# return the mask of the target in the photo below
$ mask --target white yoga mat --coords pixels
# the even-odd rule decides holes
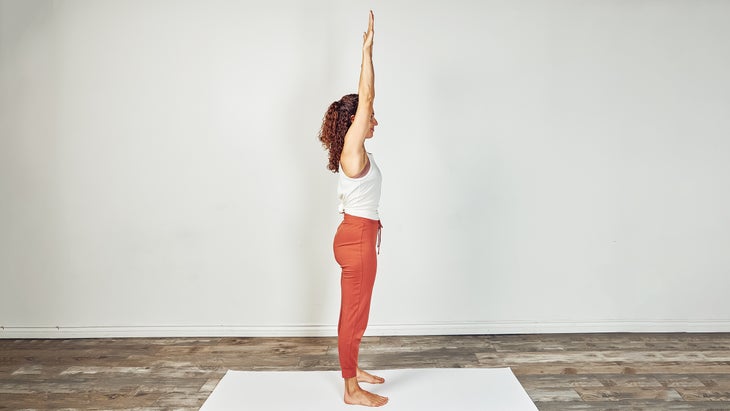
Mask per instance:
[[[371,371],[387,379],[384,385],[360,384],[364,388],[375,393],[389,397],[389,402],[382,408],[400,411],[448,410],[471,411],[538,411],[510,368],[454,369],[407,369]],[[363,407],[346,405],[343,401],[343,382],[339,371],[306,371],[284,372],[256,371],[235,371],[229,370],[222,379],[201,408],[202,411],[243,410],[264,410],[331,411],[364,409]]]

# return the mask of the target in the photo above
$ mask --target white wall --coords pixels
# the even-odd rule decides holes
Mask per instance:
[[[332,335],[338,314],[339,274],[330,246],[337,223],[335,177],[325,169],[326,155],[315,138],[328,103],[357,88],[361,37],[370,7],[376,11],[376,111],[380,124],[369,146],[385,176],[382,200],[383,239],[369,332],[373,334],[611,331],[730,331],[730,161],[730,24],[730,3],[710,0],[568,1],[297,1],[2,1],[0,10],[0,337],[150,335]]]

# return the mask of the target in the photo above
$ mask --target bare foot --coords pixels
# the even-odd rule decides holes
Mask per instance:
[[[383,384],[385,380],[381,377],[370,374],[365,371],[358,368],[357,371],[357,381],[359,382],[363,382],[373,384]]]
[[[388,398],[361,389],[356,378],[349,378],[345,380],[345,388],[344,403],[352,405],[359,405],[373,407],[379,407],[384,405],[388,402]]]

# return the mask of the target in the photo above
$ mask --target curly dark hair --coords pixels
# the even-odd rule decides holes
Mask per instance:
[[[318,137],[325,149],[329,150],[329,162],[327,168],[336,174],[339,169],[339,162],[343,147],[345,136],[352,123],[351,116],[356,113],[359,101],[358,94],[349,94],[344,96],[339,100],[332,103],[326,111]]]

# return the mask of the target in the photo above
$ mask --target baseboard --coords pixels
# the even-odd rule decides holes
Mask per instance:
[[[366,335],[376,336],[397,335],[442,335],[564,333],[671,332],[730,332],[730,320],[712,320],[698,321],[676,320],[648,321],[618,321],[607,320],[591,322],[533,322],[529,321],[481,322],[455,322],[412,324],[371,324]],[[212,326],[91,326],[27,327],[0,327],[0,339],[55,338],[95,338],[164,337],[271,337],[332,336],[336,335],[335,325]]]

